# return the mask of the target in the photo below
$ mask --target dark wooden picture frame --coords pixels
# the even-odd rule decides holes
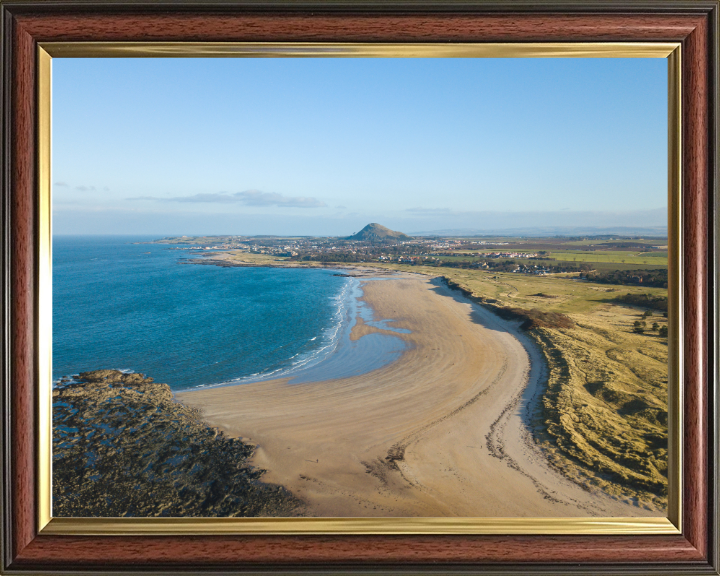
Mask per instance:
[[[216,2],[46,0],[33,2],[2,0],[1,143],[3,318],[3,440],[2,571],[6,574],[128,571],[289,572],[350,571],[379,572],[656,573],[718,574],[717,295],[717,151],[718,1],[528,3],[521,1],[501,3],[378,3]],[[678,42],[682,43],[683,270],[684,354],[682,535],[609,536],[368,535],[122,536],[55,536],[38,533],[36,439],[38,260],[37,137],[37,43],[82,41],[387,42]]]

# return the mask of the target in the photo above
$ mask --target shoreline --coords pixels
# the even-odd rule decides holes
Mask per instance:
[[[253,464],[266,469],[268,480],[282,485],[307,502],[310,516],[646,516],[654,513],[583,488],[552,470],[531,437],[529,409],[540,396],[543,366],[542,355],[512,321],[503,320],[437,280],[414,274],[385,280],[366,280],[364,300],[392,327],[411,331],[397,336],[412,344],[399,359],[369,373],[345,378],[289,385],[289,378],[175,394],[180,402],[199,408],[208,423],[258,446]],[[357,333],[356,340],[361,341],[374,335]]]
[[[364,302],[363,285],[368,277],[347,276],[349,281],[337,297],[339,301],[338,309],[335,315],[339,320],[324,330],[322,335],[315,337],[321,340],[321,347],[311,352],[291,365],[277,368],[269,373],[249,375],[214,384],[203,384],[193,387],[174,391],[175,394],[285,379],[292,385],[315,381],[331,380],[371,372],[397,360],[407,348],[406,344],[399,336],[404,330],[385,326],[386,320],[373,320],[373,309]],[[322,341],[327,331],[334,331],[333,336],[326,343]],[[403,273],[393,273],[390,277],[403,277]],[[373,334],[370,338],[359,338]]]

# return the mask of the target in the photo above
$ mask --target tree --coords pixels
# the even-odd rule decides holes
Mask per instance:
[[[652,324],[652,329],[653,331],[657,331],[659,328],[659,324],[656,322]]]
[[[635,321],[633,326],[633,332],[641,334],[644,333],[645,329],[645,322],[637,321]]]
[[[646,318],[651,316],[652,314],[650,310],[646,310],[643,314],[643,318]]]
[[[659,336],[663,337],[667,337],[668,335],[668,327],[666,326],[661,326],[659,330]]]

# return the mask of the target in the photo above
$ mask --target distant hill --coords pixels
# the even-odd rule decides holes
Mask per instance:
[[[401,232],[391,230],[386,227],[376,223],[372,223],[365,226],[360,232],[346,238],[349,240],[355,240],[369,242],[377,242],[400,241],[410,240],[412,238]]]

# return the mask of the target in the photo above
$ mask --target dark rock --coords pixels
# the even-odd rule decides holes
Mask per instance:
[[[282,487],[260,482],[263,471],[248,464],[255,447],[206,426],[197,410],[175,402],[170,388],[140,374],[127,374],[114,370],[98,370],[80,374],[75,381],[63,381],[53,391],[53,515],[78,517],[167,516],[296,516],[302,512],[302,502]]]

